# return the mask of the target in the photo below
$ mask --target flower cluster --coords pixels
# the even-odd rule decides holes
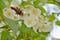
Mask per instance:
[[[29,5],[25,5],[27,6],[23,6],[25,7],[21,10],[23,10],[23,15],[21,16],[22,15],[18,15],[17,16],[16,11],[12,10],[11,8],[7,8],[3,9],[4,16],[5,16],[11,19],[16,20],[20,20],[20,19],[24,20],[24,24],[28,27],[32,27],[35,32],[38,32],[36,31],[41,32],[50,32],[52,28],[52,26],[51,22],[49,22],[47,18],[43,18],[45,17],[41,15],[41,10],[37,8],[33,7],[35,6]]]
[[[27,5],[27,7],[26,5],[24,11],[26,15],[26,17],[24,17],[24,22],[26,26],[27,24],[27,27],[33,27],[33,29],[36,33],[37,31],[40,32],[50,32],[52,28],[52,23],[47,20],[49,19],[45,18],[43,17],[45,16],[41,15],[41,10],[37,8],[35,8],[35,7],[31,5]]]

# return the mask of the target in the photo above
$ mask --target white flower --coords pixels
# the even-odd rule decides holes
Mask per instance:
[[[26,19],[24,19],[24,22],[27,27],[33,27],[36,23],[35,19],[31,16],[30,17],[26,17]]]
[[[51,23],[47,21],[46,21],[39,19],[41,20],[37,21],[36,25],[34,25],[33,29],[36,33],[37,31],[40,32],[50,32],[52,29],[52,23]]]
[[[42,15],[40,15],[36,20],[36,22],[37,20],[36,25],[33,26],[33,29],[36,33],[37,31],[41,32],[42,31],[38,28],[41,26],[42,26],[44,19]]]
[[[15,20],[19,20],[19,15],[17,15],[15,11],[10,8],[6,8],[4,9],[3,10],[3,15],[7,17],[8,18]]]
[[[5,25],[5,24],[2,20],[0,23],[0,27],[6,26]]]
[[[36,17],[40,16],[41,12],[40,9],[36,8],[32,8],[30,11],[32,16]]]
[[[40,23],[37,21],[36,25],[33,26],[33,29],[36,33],[37,31],[40,32],[43,30],[39,30],[41,29],[39,28],[43,26],[42,23]]]
[[[43,25],[39,27],[39,31],[40,30],[43,32],[50,32],[52,30],[52,26],[49,24],[43,24]]]
[[[15,13],[16,15],[16,12],[10,8],[7,8],[3,9],[4,16],[9,17],[7,18],[12,18]]]
[[[40,9],[36,8],[35,7],[31,5],[27,5],[26,7],[25,5],[25,12],[30,15],[36,18],[39,16],[40,16],[41,12]]]

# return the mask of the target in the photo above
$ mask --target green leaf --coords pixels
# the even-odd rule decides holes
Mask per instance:
[[[60,2],[59,4],[56,0],[49,0],[47,3],[51,4],[55,4],[59,6],[60,6]]]
[[[15,23],[16,22],[4,16],[5,21],[9,24],[10,28],[12,29],[15,34],[16,34],[17,31],[18,33],[18,25]]]
[[[2,13],[3,9],[3,7],[4,9],[6,5],[5,4],[3,1],[4,0],[0,0],[0,16],[2,16],[3,12]]]
[[[33,37],[34,34],[35,36],[33,29],[31,28],[26,27],[26,26],[22,21],[22,26],[20,28],[20,34],[17,38],[16,40],[18,40],[25,39],[23,40],[31,39],[28,37]]]
[[[20,6],[24,7],[26,5],[31,4],[29,2],[23,1],[22,2]]]
[[[43,32],[35,34],[35,36],[31,39],[36,40],[46,40],[46,36],[47,37],[49,33],[47,32]]]
[[[1,40],[7,40],[9,35],[9,32],[5,30],[6,31],[4,31],[1,33],[2,37],[1,35]]]
[[[4,0],[0,0],[0,11],[2,11],[2,10],[5,6],[5,5],[3,1]]]
[[[27,40],[45,40],[49,33],[45,33],[43,32],[39,33],[35,33],[32,28],[25,27],[27,26],[23,23],[20,29],[20,34],[17,38],[16,40],[22,40],[20,39]]]
[[[51,20],[51,23],[54,19],[55,21],[55,17],[53,13],[52,15],[47,16],[50,22]]]
[[[39,0],[37,1],[38,0],[34,1],[34,5],[38,5],[42,6],[42,5],[46,4],[47,0]]]
[[[56,23],[59,27],[60,25],[60,21],[56,21]]]
[[[9,35],[7,40],[12,40],[12,37]]]
[[[11,0],[4,0],[6,1],[10,2],[9,3],[13,1]]]
[[[40,2],[40,0],[36,1],[38,0],[34,1],[34,5],[38,5]]]
[[[39,10],[40,9],[42,13],[46,13],[45,9],[41,6],[38,6]]]

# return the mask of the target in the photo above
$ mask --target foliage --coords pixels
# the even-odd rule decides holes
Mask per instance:
[[[45,40],[49,33],[50,32],[43,32],[39,33],[41,32],[35,33],[32,28],[27,28],[26,25],[25,25],[23,20],[22,19],[22,24],[23,25],[19,26],[18,25],[16,22],[16,21],[14,21],[8,18],[3,15],[3,11],[2,11],[5,7],[9,7],[8,6],[9,5],[10,6],[11,1],[13,0],[0,0],[0,15],[2,19],[0,19],[0,20],[4,21],[5,25],[6,23],[5,27],[0,28],[0,29],[4,29],[3,30],[0,34],[1,35],[1,39],[0,40],[13,40],[13,39],[10,35],[9,29],[10,31],[11,29],[16,37],[14,40]],[[24,6],[29,4],[34,6],[35,7],[40,9],[42,13],[46,13],[47,13],[43,7],[41,6],[44,5],[46,3],[48,3],[55,4],[59,6],[60,6],[60,4],[54,0],[49,0],[46,2],[44,1],[46,0],[39,0],[38,1],[36,0],[37,1],[33,0],[24,1],[22,0],[22,3],[18,6],[23,7],[24,7]],[[55,20],[56,19],[53,13],[52,15],[46,16],[50,19],[48,20],[51,21],[51,22]],[[60,21],[56,21],[56,24],[60,26]],[[19,31],[20,31],[19,35],[17,37],[16,33]],[[10,4],[6,5],[5,2],[6,2],[6,1]],[[31,1],[33,1],[33,4],[31,4]],[[37,5],[40,3],[41,5]],[[42,3],[43,4],[41,4],[41,3]],[[42,15],[43,15],[44,14],[42,14]],[[17,21],[17,22],[18,22],[19,21]],[[8,26],[7,27],[7,25],[8,25]]]

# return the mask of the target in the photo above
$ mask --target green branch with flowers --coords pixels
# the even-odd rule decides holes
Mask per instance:
[[[47,11],[46,13],[46,11],[43,7],[43,5],[48,3],[53,4],[55,4],[59,6],[60,4],[58,1],[52,0],[47,1],[45,0],[46,1],[42,0],[37,0],[39,1],[35,0],[26,0],[28,1],[20,0],[22,1],[16,0],[1,0],[0,3],[0,31],[1,29],[0,34],[0,40],[46,40],[47,37],[53,28],[53,24],[52,26],[54,20],[57,20],[56,23],[59,27],[60,26],[60,22],[55,16],[55,15],[59,15],[60,14],[53,13],[49,15]],[[11,9],[11,7],[12,7],[12,8]]]

